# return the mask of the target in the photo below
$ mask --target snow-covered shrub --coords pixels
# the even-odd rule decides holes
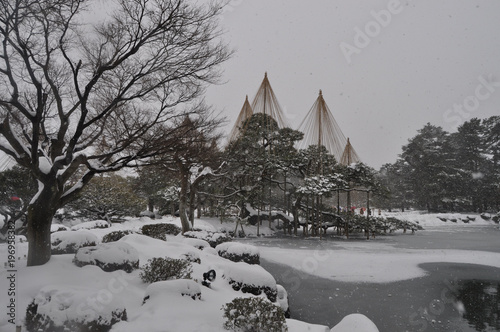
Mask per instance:
[[[130,234],[134,234],[134,232],[130,230],[117,230],[119,231],[114,231],[107,234],[103,237],[102,242],[104,243],[115,242],[119,240],[123,237]]]
[[[227,280],[235,291],[241,291],[244,293],[250,293],[254,295],[259,295],[264,293],[271,302],[276,302],[277,296],[277,288],[275,279],[271,274],[259,265],[250,265],[246,263],[240,262],[226,266],[222,277]]]
[[[186,260],[181,259],[163,258],[156,257],[149,260],[143,267],[139,277],[146,283],[153,283],[161,281],[177,279],[191,279],[192,267],[190,262]]]
[[[79,248],[73,260],[74,264],[80,267],[88,265],[96,265],[106,272],[110,272],[118,270],[122,270],[129,273],[138,268],[139,266],[139,254],[137,250],[127,243],[121,242],[114,242],[110,243],[103,243],[96,246]]]
[[[108,221],[104,220],[95,220],[93,221],[85,222],[75,225],[71,227],[71,230],[75,230],[88,229],[86,230],[93,229],[103,229],[108,228],[110,227],[110,223]]]
[[[171,280],[161,281],[153,283],[147,287],[143,301],[143,305],[150,300],[157,298],[160,298],[171,295],[178,295],[191,297],[194,300],[201,299],[201,289],[198,283],[192,280],[182,279],[177,280]]]
[[[148,217],[152,219],[156,219],[154,218],[156,217],[154,212],[147,210],[140,212],[139,216],[144,217]]]
[[[219,245],[215,248],[217,251],[219,256],[230,260],[234,262],[244,262],[250,264],[260,264],[260,254],[258,248],[254,246],[233,242],[226,242]]]
[[[65,254],[76,253],[79,248],[84,247],[91,246],[95,246],[99,241],[96,235],[88,231],[84,230],[78,231],[62,231],[51,234],[51,253],[54,255],[61,254]]]
[[[99,292],[95,290],[86,288],[62,286],[63,285],[55,285],[42,288],[27,308],[25,321],[26,327],[29,332],[36,332],[40,331],[49,332],[64,332],[68,331],[89,332],[108,332],[114,324],[120,321],[127,320],[127,314],[124,306],[116,303],[112,301],[105,306],[100,304],[94,308],[88,304],[89,299],[95,299],[99,297]]]
[[[280,306],[284,313],[286,318],[290,318],[290,312],[288,299],[288,295],[286,290],[283,286],[279,285],[277,285],[277,300]]]
[[[232,238],[223,233],[218,232],[200,231],[191,231],[183,234],[185,237],[190,238],[201,239],[207,241],[213,249],[214,248],[221,243],[233,241],[232,240]]]
[[[182,243],[184,243],[196,248],[200,250],[204,250],[206,248],[211,247],[209,243],[207,241],[199,239],[191,238],[183,238],[182,241]]]
[[[279,332],[288,331],[285,316],[281,308],[260,297],[254,297],[250,298],[236,298],[231,302],[226,304],[221,308],[224,312],[224,328],[227,330],[242,332],[262,331],[271,332]]]
[[[142,234],[148,236],[158,239],[162,240],[166,240],[166,236],[167,234],[172,235],[178,235],[181,231],[181,229],[177,226],[173,224],[161,223],[159,224],[150,224],[144,225],[141,229]]]
[[[53,233],[61,231],[66,231],[70,230],[70,228],[64,225],[60,224],[51,224],[51,233]]]

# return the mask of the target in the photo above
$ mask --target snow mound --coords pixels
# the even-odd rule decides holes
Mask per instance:
[[[194,300],[197,299],[201,299],[201,289],[199,285],[195,281],[187,279],[179,279],[175,280],[169,280],[156,282],[148,286],[145,293],[143,304],[150,303],[150,305],[156,306],[156,302],[161,303],[167,301],[167,297],[171,299],[172,296],[186,296],[190,297]]]
[[[245,262],[249,264],[260,264],[260,253],[257,247],[250,245],[234,242],[226,242],[219,245],[215,248],[219,255],[220,256],[235,262]]]
[[[250,293],[256,295],[264,293],[271,302],[276,302],[277,296],[277,286],[274,277],[267,271],[259,265],[250,265],[243,262],[229,264],[226,266],[222,277],[227,280],[234,290],[238,291],[240,290],[244,293]]]
[[[232,241],[232,238],[228,236],[224,233],[217,232],[203,231],[188,231],[190,232],[185,232],[183,235],[188,238],[192,238],[205,240],[206,241],[210,244],[210,246],[214,248],[218,245],[222,243]]]
[[[278,303],[285,314],[285,317],[288,318],[290,317],[290,312],[289,308],[288,295],[286,289],[281,285],[277,285],[277,299]]]
[[[70,230],[70,228],[64,225],[60,224],[51,224],[51,228],[50,232],[52,233],[60,231],[66,231]]]
[[[187,244],[196,248],[200,250],[205,250],[203,249],[207,248],[211,247],[209,243],[206,241],[201,239],[189,238],[182,238],[180,242],[183,243]]]
[[[136,249],[139,253],[139,258],[141,266],[147,263],[148,260],[157,257],[163,258],[168,257],[174,259],[186,259],[192,262],[201,262],[199,251],[188,244],[177,242],[168,242],[150,237],[145,235],[137,234],[130,234],[132,235],[127,235],[121,238],[117,243],[127,243]]]
[[[323,325],[311,324],[305,322],[292,319],[286,319],[286,321],[288,328],[288,332],[328,332],[330,331],[329,327]],[[349,331],[352,332],[358,332],[356,331]]]
[[[380,332],[376,326],[370,319],[365,316],[361,314],[350,314],[342,319],[339,324],[338,324],[329,331],[332,332]]]
[[[107,301],[100,301],[98,306],[95,303],[95,299],[99,299],[103,297],[103,290],[100,291],[90,288],[74,286],[51,285],[46,286],[41,289],[27,308],[26,323],[28,331],[51,331],[55,330],[82,331],[101,331],[108,330],[114,324],[127,318],[125,307],[120,303],[109,293]]]
[[[110,272],[118,270],[123,270],[130,273],[139,266],[139,254],[135,248],[128,244],[123,242],[113,242],[111,243],[105,243],[90,247],[85,247],[78,249],[78,250],[73,261],[77,266],[81,267],[87,265],[96,265],[106,272]]]
[[[79,231],[62,231],[51,234],[51,238],[52,254],[56,255],[61,254],[76,253],[79,248],[89,246],[95,246],[99,242],[98,237],[89,231],[85,230],[81,230]]]
[[[105,220],[96,220],[94,221],[84,222],[73,226],[72,225],[71,230],[78,230],[87,229],[85,230],[101,228],[99,229],[110,228],[110,224]]]

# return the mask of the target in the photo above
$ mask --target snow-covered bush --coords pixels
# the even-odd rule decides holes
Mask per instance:
[[[183,240],[182,238],[182,243],[184,243],[194,247],[200,250],[204,250],[206,248],[211,248],[210,244],[207,241],[199,239],[191,238],[184,238]]]
[[[284,313],[286,318],[290,318],[290,312],[288,299],[288,295],[286,290],[283,286],[279,285],[277,285],[277,300],[280,306]]]
[[[130,230],[117,230],[119,231],[114,231],[107,234],[103,237],[102,242],[104,243],[115,242],[119,240],[123,237],[130,234],[134,234],[134,232]]]
[[[181,231],[181,229],[177,226],[173,224],[161,223],[157,224],[150,224],[144,225],[141,229],[142,234],[148,236],[158,239],[162,240],[166,240],[166,236],[167,234],[172,235],[178,235]]]
[[[60,224],[52,224],[51,227],[51,233],[53,233],[61,231],[66,231],[70,230],[70,228],[64,225]]]
[[[96,246],[79,248],[73,260],[74,264],[80,267],[88,265],[96,265],[106,272],[110,272],[118,270],[122,270],[129,273],[138,268],[139,266],[139,254],[137,250],[127,243],[121,242],[114,242],[110,243],[103,243]]]
[[[242,332],[264,331],[269,332],[279,332],[288,331],[285,316],[281,308],[260,297],[253,297],[249,298],[236,298],[231,302],[226,304],[221,308],[224,312],[224,328],[227,330]]]
[[[143,266],[140,274],[140,278],[146,283],[153,283],[161,281],[176,279],[191,279],[192,267],[190,262],[186,260],[181,259],[163,258],[156,257],[151,259]]]
[[[232,238],[223,233],[218,232],[200,231],[192,231],[184,233],[184,236],[188,238],[192,238],[201,239],[207,241],[213,249],[214,248],[221,243],[233,241],[232,240]]]
[[[148,302],[148,300],[165,297],[173,294],[174,295],[186,296],[190,297],[194,300],[201,299],[201,289],[198,283],[192,280],[182,279],[177,280],[171,280],[161,281],[153,283],[147,287],[143,301],[143,305]]]
[[[226,242],[219,245],[215,248],[217,251],[219,256],[230,260],[234,262],[244,262],[250,264],[260,264],[260,254],[258,248],[254,246],[233,242]]]
[[[103,229],[108,228],[110,227],[110,223],[108,221],[104,220],[95,220],[93,221],[85,222],[75,225],[71,227],[71,230],[75,230],[88,229],[86,230],[93,229]]]
[[[99,241],[96,235],[88,231],[84,230],[78,231],[62,231],[51,234],[51,253],[54,255],[61,254],[65,254],[76,253],[79,248],[84,247],[91,246],[95,246]]]
[[[222,277],[227,280],[235,291],[241,291],[244,293],[250,293],[254,295],[259,295],[264,293],[271,302],[276,302],[277,296],[277,288],[275,279],[271,274],[259,265],[250,265],[246,263],[240,262],[226,266]]]
[[[108,332],[114,324],[123,320],[127,320],[127,314],[124,306],[116,303],[113,301],[104,306],[100,304],[99,307],[94,308],[88,304],[90,299],[98,298],[99,292],[92,289],[76,287],[71,287],[59,285],[55,285],[42,288],[27,308],[25,321],[26,327],[29,332],[36,332],[40,331],[49,332],[64,332],[68,331],[89,332]]]

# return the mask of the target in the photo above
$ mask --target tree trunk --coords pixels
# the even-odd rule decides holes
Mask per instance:
[[[27,266],[33,266],[42,265],[48,262],[51,257],[51,223],[57,209],[55,205],[54,193],[49,186],[45,186],[45,189],[39,194],[37,199],[28,207],[28,214],[27,218],[28,222],[27,237],[29,246],[27,262]]]
[[[196,192],[193,185],[192,187],[191,185],[189,196],[189,220],[191,224],[191,227],[194,227],[194,212],[195,208]]]
[[[178,168],[181,170],[181,187],[179,201],[179,214],[181,222],[182,228],[182,233],[184,233],[191,230],[187,214],[187,202],[188,180],[188,173],[182,166]]]

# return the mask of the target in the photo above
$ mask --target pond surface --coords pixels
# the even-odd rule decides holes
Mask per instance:
[[[372,320],[377,326],[380,332],[419,331],[438,332],[444,331],[467,332],[485,332],[500,331],[500,269],[482,265],[447,263],[428,263],[419,265],[429,273],[423,277],[391,283],[361,283],[341,282],[312,276],[286,266],[261,260],[261,265],[273,274],[279,284],[283,285],[288,291],[292,318],[333,327],[345,316],[352,313],[362,313]],[[380,238],[376,242],[385,242],[396,248],[427,249],[452,249],[500,252],[499,232],[479,227],[465,230],[446,230],[418,232],[416,236],[406,235],[399,235]],[[286,239],[265,239],[253,241],[255,245],[267,245],[283,247],[314,247],[300,239]]]

